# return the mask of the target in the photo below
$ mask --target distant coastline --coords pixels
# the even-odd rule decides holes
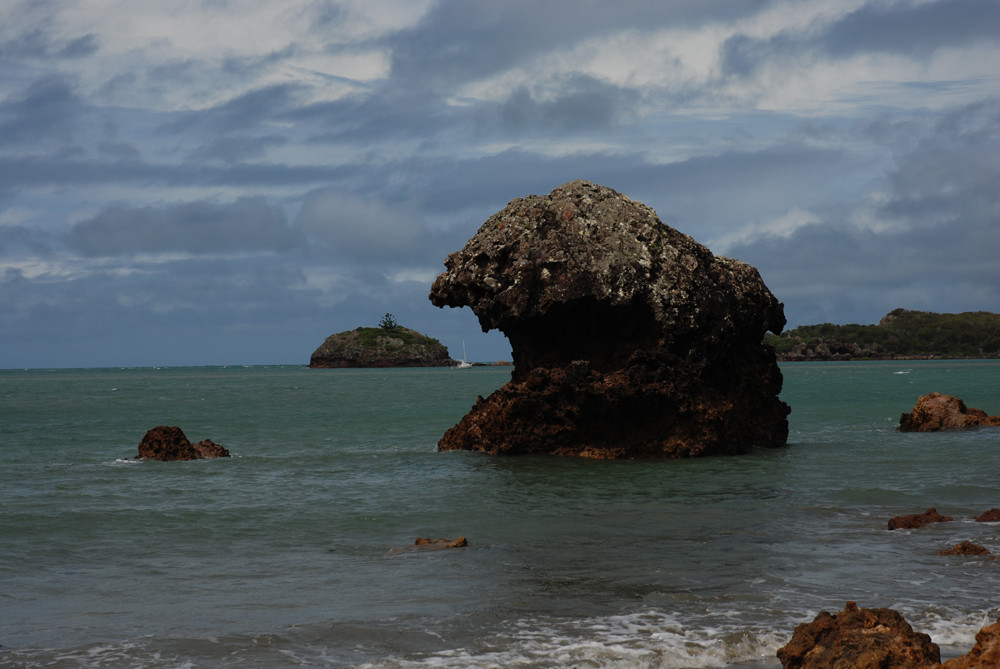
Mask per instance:
[[[914,311],[895,309],[874,325],[837,325],[828,323],[796,327],[779,335],[767,334],[764,340],[774,347],[779,361],[915,360],[960,359],[1000,359],[1000,314],[980,311],[954,314]]]

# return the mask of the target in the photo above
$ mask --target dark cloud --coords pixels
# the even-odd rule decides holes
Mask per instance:
[[[114,256],[144,253],[171,253],[180,252],[201,255],[212,255],[248,251],[267,251],[286,250],[302,243],[297,234],[289,227],[282,211],[261,198],[245,197],[225,205],[203,202],[185,203],[158,208],[112,205],[93,218],[74,225],[69,234],[69,244],[85,256]]]
[[[511,0],[502,4],[483,0],[445,0],[437,3],[419,26],[392,36],[393,57],[392,76],[400,85],[415,85],[421,88],[442,89],[490,76],[527,63],[558,48],[619,29],[642,31],[686,27],[714,21],[735,20],[759,11],[766,3],[757,1],[727,2],[720,0],[665,2],[660,3],[632,0],[610,3],[596,1],[562,0],[540,3],[530,0]]]
[[[739,33],[725,41],[721,47],[722,73],[732,76],[749,76],[765,63],[784,63],[827,58],[842,59],[861,54],[887,53],[920,58],[925,58],[942,48],[966,45],[973,41],[995,40],[1000,31],[1000,4],[991,0],[941,0],[927,3],[870,3],[828,24],[815,25],[810,31],[784,31],[768,38],[755,38]]]
[[[82,104],[68,81],[58,75],[38,79],[19,95],[9,97],[0,104],[0,147],[11,144],[64,143],[72,139]]]
[[[639,96],[638,92],[621,88],[584,75],[574,75],[552,84],[556,91],[552,99],[540,99],[526,86],[518,87],[508,99],[499,106],[499,115],[502,125],[507,129],[521,130],[527,128],[567,133],[597,128],[606,128],[625,116]]]

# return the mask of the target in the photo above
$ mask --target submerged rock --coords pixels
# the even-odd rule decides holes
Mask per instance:
[[[776,653],[784,669],[922,669],[939,666],[940,650],[927,634],[914,632],[912,628],[899,613],[891,609],[881,608],[876,609],[858,608],[856,602],[848,601],[843,611],[833,615],[823,610],[812,622],[797,626],[790,641]]]
[[[978,522],[1000,522],[1000,508],[995,508],[987,511],[979,515],[975,520]]]
[[[990,416],[983,410],[967,407],[962,399],[954,396],[933,392],[919,398],[912,412],[901,414],[899,430],[903,432],[927,432],[964,429],[985,426],[1000,426],[1000,416]]]
[[[949,548],[938,552],[938,555],[945,556],[957,555],[960,556],[989,555],[991,552],[986,548],[968,541],[963,541]]]
[[[230,453],[226,448],[207,439],[193,445],[178,426],[158,426],[147,431],[139,445],[136,459],[145,459],[163,461],[181,461],[221,457],[230,457]]]
[[[780,332],[785,322],[782,307],[752,266],[719,255],[661,222],[653,210],[606,187],[579,180],[557,188],[547,195],[518,198],[487,220],[461,251],[450,254],[429,295],[436,306],[471,307],[484,330],[501,329],[512,345],[514,368],[510,382],[478,404],[439,441],[439,450],[467,449],[497,454],[548,453],[606,458],[671,457],[745,453],[758,446],[777,447],[786,444],[788,406],[777,398],[783,382],[773,349],[762,341],[766,331]]]
[[[396,555],[408,553],[440,550],[467,547],[468,543],[465,537],[459,537],[455,540],[451,540],[443,538],[435,539],[418,537],[411,545],[399,547],[393,547],[386,555]]]
[[[888,530],[905,529],[919,529],[930,523],[943,522],[951,522],[953,518],[940,514],[934,508],[930,508],[920,514],[913,514],[893,517],[888,522]]]

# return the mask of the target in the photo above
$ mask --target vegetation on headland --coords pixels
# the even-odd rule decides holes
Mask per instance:
[[[968,312],[956,314],[947,314],[897,309],[887,314],[877,325],[861,325],[857,324],[837,325],[829,323],[801,326],[778,335],[766,334],[766,341],[773,346],[780,360],[915,359],[956,358],[1000,358],[1000,314],[985,312]]]

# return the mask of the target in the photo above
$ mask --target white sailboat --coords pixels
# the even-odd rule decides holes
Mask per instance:
[[[467,358],[466,351],[465,342],[463,339],[463,357],[461,361],[455,367],[455,369],[467,369],[473,367],[472,363],[467,362]]]

